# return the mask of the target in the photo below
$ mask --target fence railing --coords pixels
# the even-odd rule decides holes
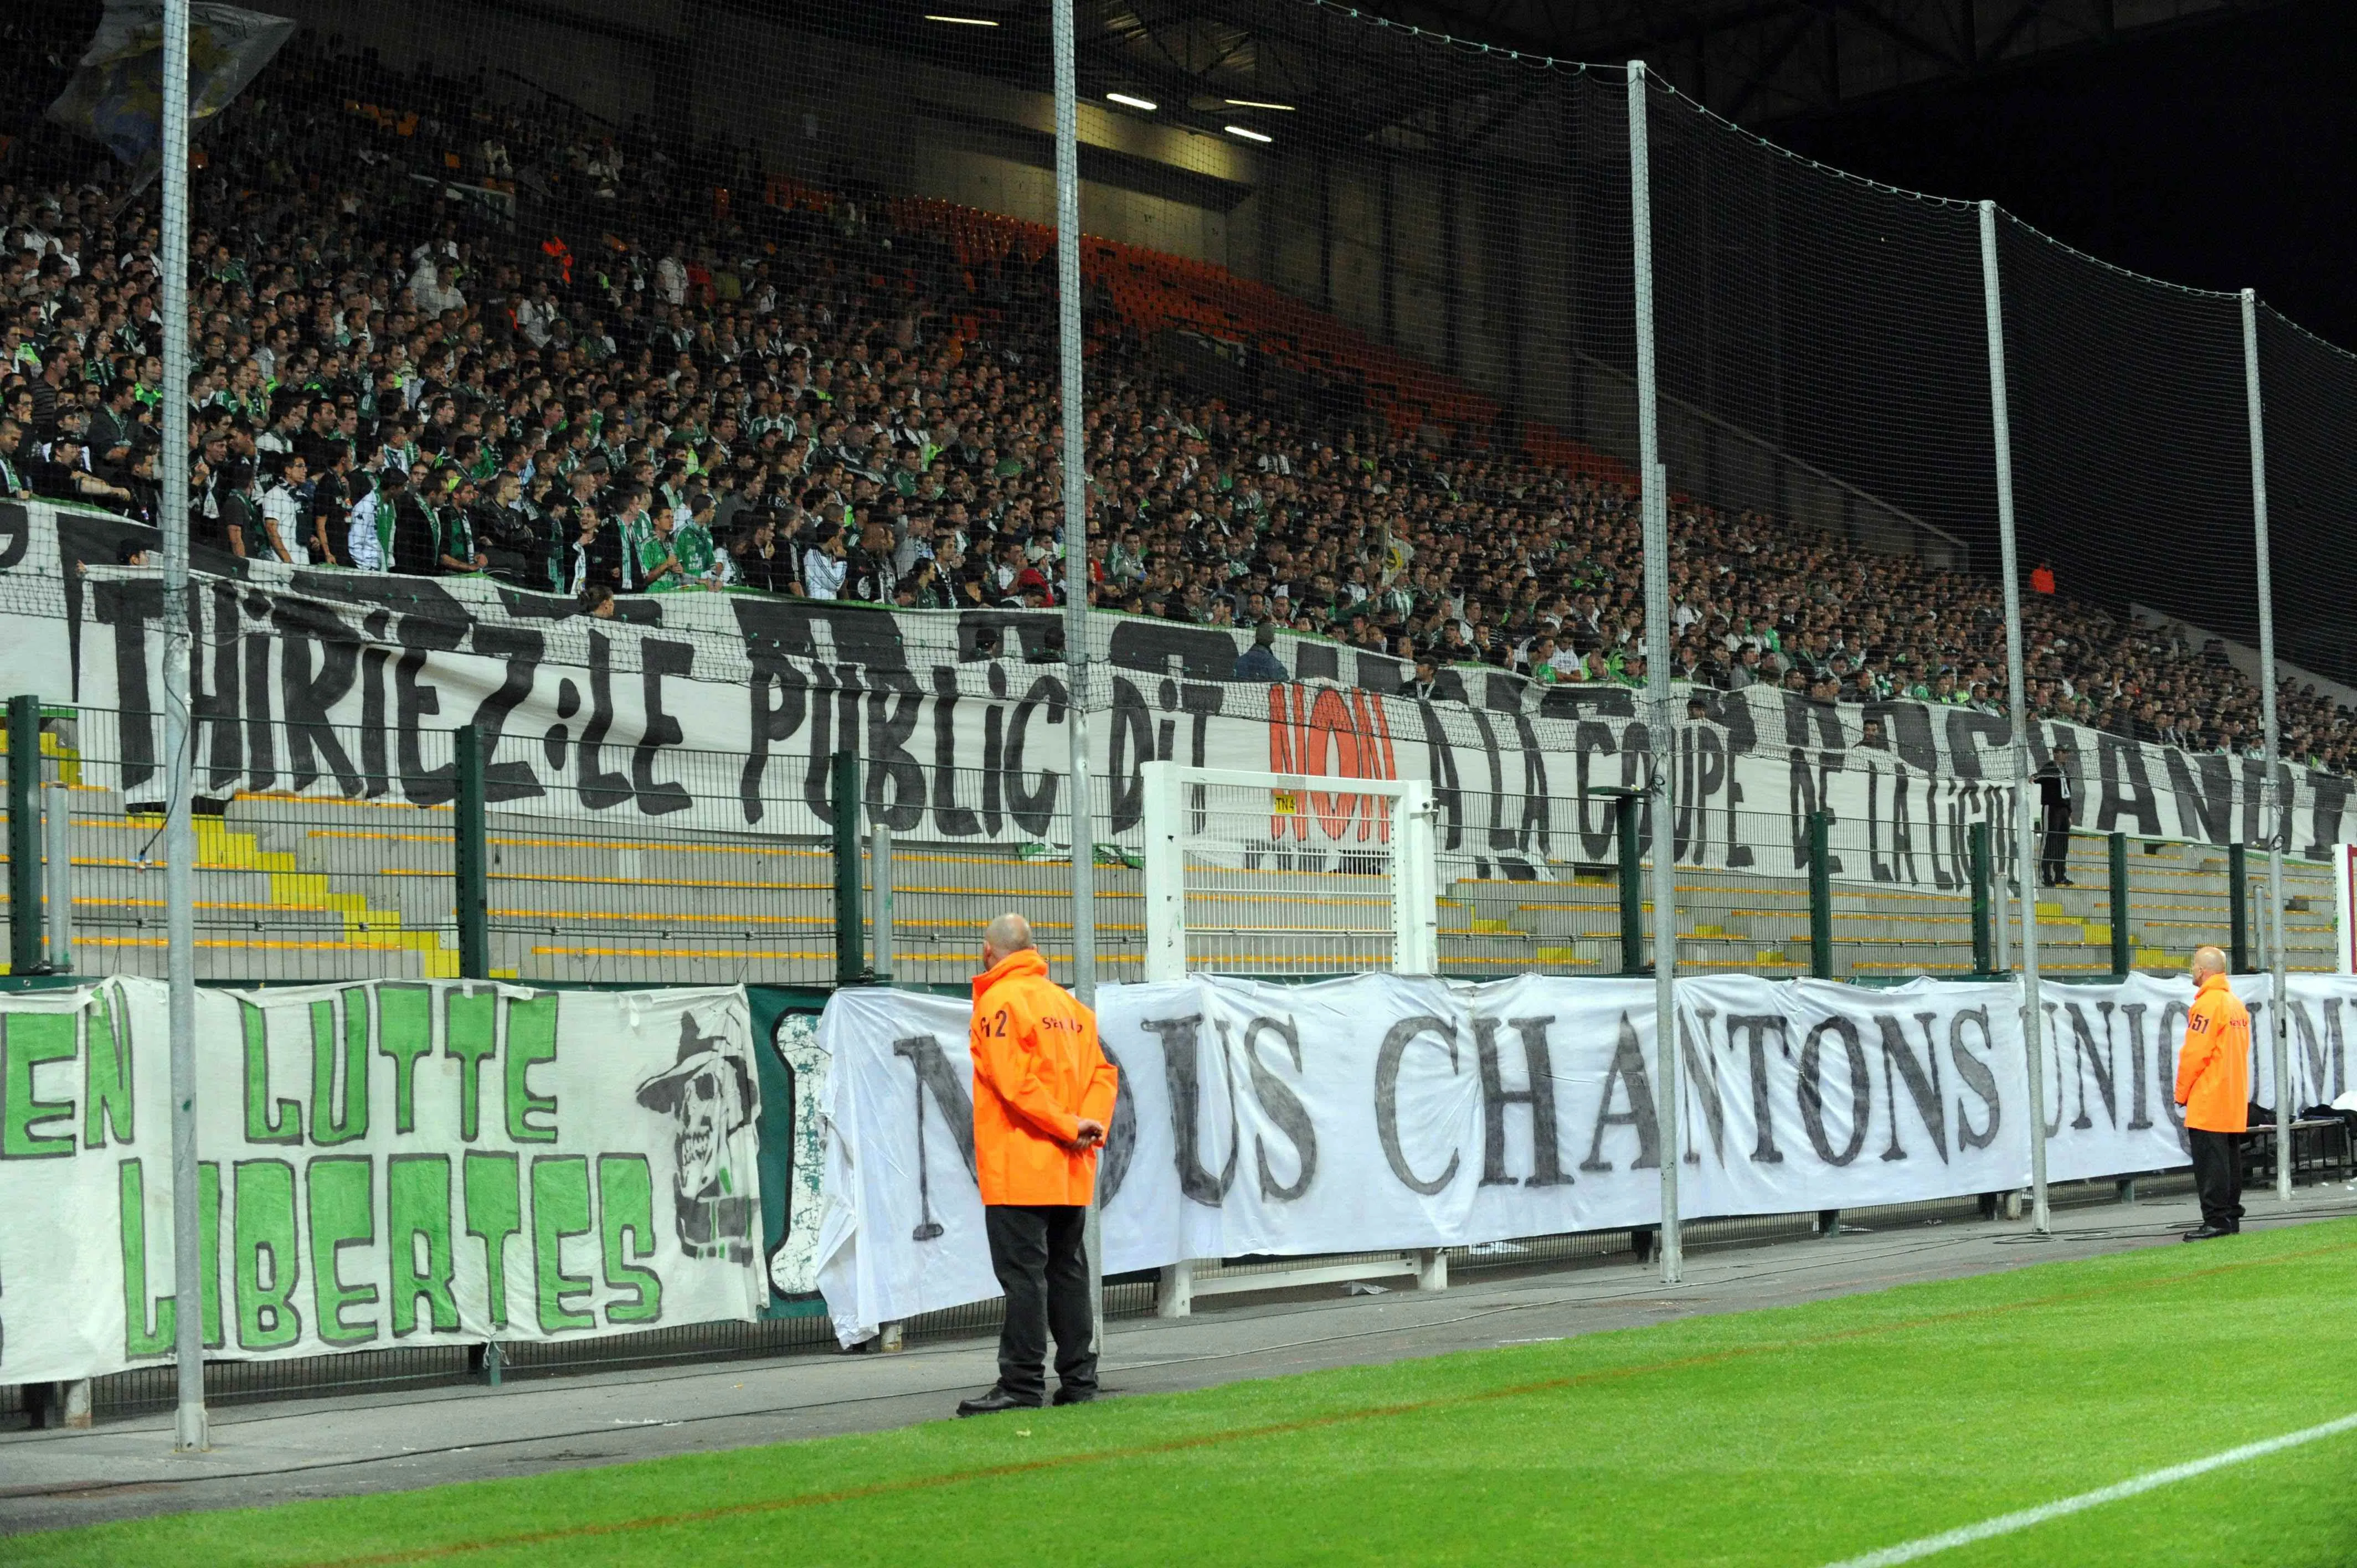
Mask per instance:
[[[195,771],[197,973],[201,981],[267,983],[459,976],[568,983],[960,985],[974,972],[983,925],[1004,909],[1026,913],[1058,978],[1071,978],[1073,850],[1060,814],[1006,800],[1001,776],[983,768],[832,771],[768,833],[715,825],[741,804],[743,758],[667,748],[655,811],[618,758],[614,790],[638,809],[608,816],[524,810],[470,731],[418,731],[372,756],[358,732],[279,727],[280,789],[216,789],[201,755]],[[2020,963],[2022,897],[2007,814],[1908,825],[1903,814],[1843,820],[1824,811],[1733,809],[1676,825],[1678,968],[1864,980],[1996,972]],[[8,961],[11,972],[165,974],[164,771],[113,711],[18,705],[7,738]],[[1445,836],[1437,865],[1438,968],[1449,976],[1642,973],[1652,961],[1652,829],[1641,798],[1599,788],[1588,799],[1456,798],[1463,822],[1521,825]],[[2242,848],[2077,832],[2061,844],[2066,881],[2048,888],[2040,864],[2029,880],[2043,972],[2061,978],[2179,966],[2196,945],[2224,947],[2238,969],[2270,967],[2265,861]],[[1238,915],[1213,967],[1235,972],[1328,973],[1337,963],[1306,961],[1301,930],[1352,928],[1346,897],[1275,854],[1243,854],[1199,879]],[[1146,936],[1138,830],[1113,827],[1122,779],[1093,780],[1096,963],[1103,979],[1140,978]],[[2332,969],[2335,932],[2330,869],[2300,860],[2286,866],[2286,967]],[[960,840],[891,831],[907,789],[972,811],[976,833]],[[1004,817],[1019,804],[1039,837],[1013,836]],[[832,824],[848,817],[848,854]]]

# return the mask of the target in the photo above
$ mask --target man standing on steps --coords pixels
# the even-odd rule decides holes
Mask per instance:
[[[2073,749],[2066,741],[2056,744],[2048,762],[2038,770],[2034,778],[2039,789],[2043,837],[2040,857],[2040,884],[2049,886],[2073,886],[2067,875],[2069,839],[2072,823],[2072,784],[2066,763]]]
[[[1040,1407],[1045,1402],[1045,1361],[1049,1331],[1057,1341],[1058,1405],[1084,1402],[1097,1392],[1089,1268],[1082,1240],[1098,1156],[1114,1106],[1118,1075],[1101,1052],[1093,1013],[1052,983],[1024,917],[1006,912],[988,923],[982,946],[983,972],[974,979],[970,1046],[974,1065],[974,1154],[989,1251],[1006,1301],[996,1386],[957,1406],[959,1416]]]
[[[2249,1013],[2227,985],[2227,958],[2217,946],[2199,948],[2190,967],[2197,990],[2178,1060],[2174,1099],[2183,1109],[2202,1223],[2182,1238],[2190,1242],[2237,1233],[2244,1210],[2241,1204],[2241,1139],[2247,1127],[2251,1040]]]

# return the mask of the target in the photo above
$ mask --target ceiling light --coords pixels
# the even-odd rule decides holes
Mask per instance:
[[[1121,92],[1115,91],[1105,94],[1109,101],[1142,111],[1150,113],[1157,110],[1158,106],[1154,101]]]
[[[1265,144],[1273,143],[1273,137],[1261,132],[1239,125],[1230,124],[1222,127],[1228,134],[1254,142]]]
[[[1240,100],[1230,98],[1223,101],[1228,105],[1239,107],[1284,112],[1294,112],[1297,106],[1289,104],[1268,102]]]
[[[948,24],[995,27],[1000,25],[996,20],[978,17],[928,14],[923,18],[931,22]]]

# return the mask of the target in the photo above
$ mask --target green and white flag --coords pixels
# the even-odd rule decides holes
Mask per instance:
[[[374,983],[198,994],[197,1023],[204,1333],[209,1357],[233,1359],[302,1356],[422,1344],[560,1339],[759,1315],[768,1298],[757,1141],[759,1098],[746,994],[738,987],[624,993],[544,992],[495,983]],[[170,1359],[174,1338],[171,1137],[165,986],[150,980],[122,979],[0,999],[0,1383],[74,1380]]]

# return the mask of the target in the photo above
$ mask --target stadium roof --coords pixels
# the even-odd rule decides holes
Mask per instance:
[[[1635,57],[1725,116],[1756,125],[1822,113],[1920,86],[1992,74],[2031,61],[2108,48],[2176,28],[2219,24],[2289,0],[1355,0],[1358,10],[1470,41],[1572,61],[1615,64]],[[1256,0],[1077,0],[1083,71],[1100,91],[1110,82],[1210,109],[1254,92],[1279,102],[1323,97],[1366,103],[1367,77],[1353,79],[1351,33],[1368,34],[1343,5]],[[1007,0],[975,0],[960,10],[998,20],[990,38],[948,38],[921,22],[939,5],[823,0],[786,8],[803,26],[838,11],[843,29],[873,36],[893,8],[908,12],[907,46],[953,49],[970,66],[980,53],[1044,50],[1047,7]]]
[[[2222,22],[2285,0],[1373,0],[1367,7],[1401,19],[1444,27],[1462,37],[1599,63],[1639,58],[1727,117],[1753,124],[1841,108],[1860,100],[1929,83],[1980,76],[2062,53],[2097,49],[2171,28]]]
[[[1327,137],[1362,136],[1393,121],[1413,98],[1429,103],[1433,82],[1405,81],[1399,30],[1366,26],[1368,15],[1465,41],[1566,61],[1616,65],[1634,57],[1725,117],[1759,127],[1824,114],[1921,88],[2000,74],[2024,65],[2111,48],[2179,29],[2216,26],[2292,0],[1076,0],[1082,98],[1119,93],[1154,103],[1165,119],[1216,134],[1239,102],[1294,106]],[[951,12],[991,21],[987,27],[938,26],[945,0],[716,0],[722,5],[1030,86],[1042,86],[1049,52],[1048,7],[1032,0],[961,0]],[[554,0],[557,10],[594,9],[595,0]]]

